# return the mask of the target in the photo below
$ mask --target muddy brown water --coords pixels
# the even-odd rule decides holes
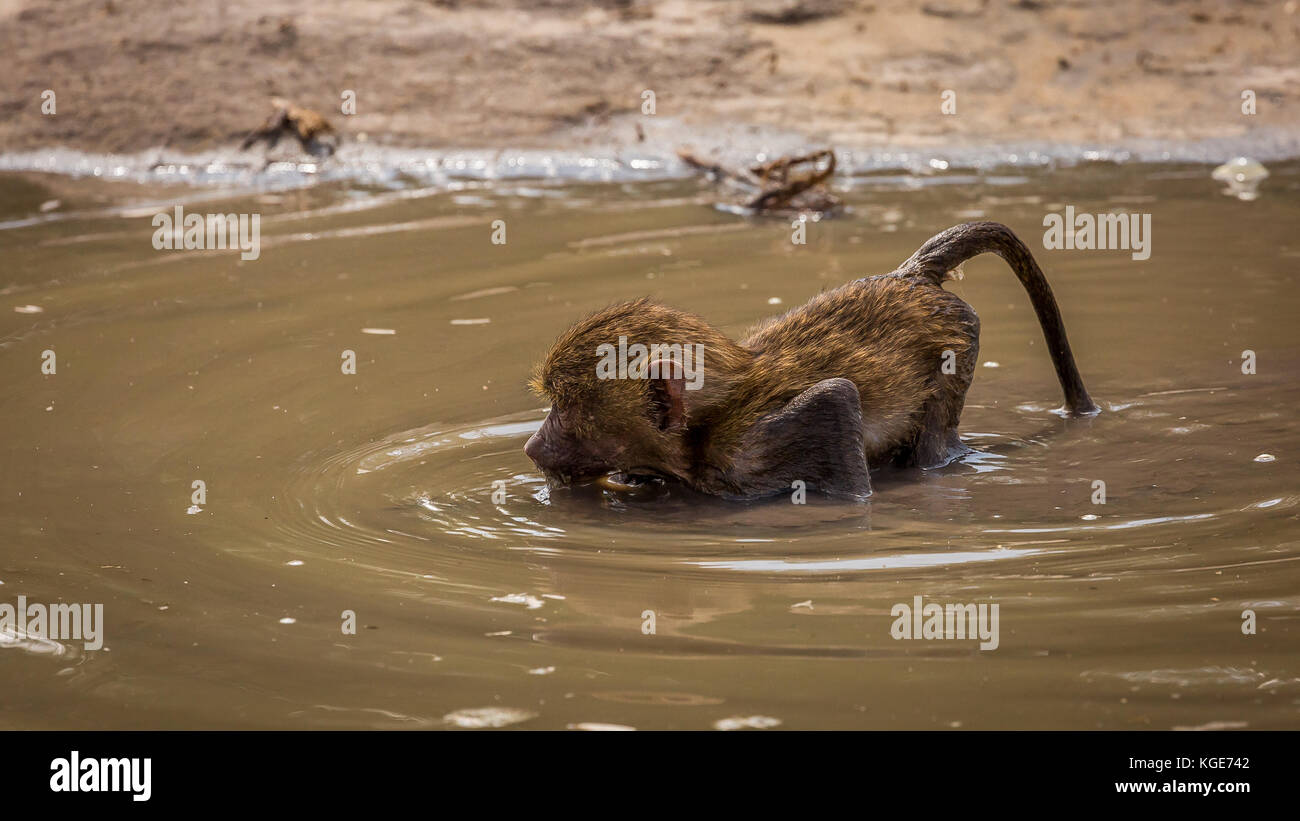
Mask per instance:
[[[703,728],[733,724],[790,728],[1300,728],[1300,552],[1297,456],[1300,166],[1278,164],[1253,203],[1222,195],[1205,166],[1092,164],[1063,169],[859,177],[847,191],[849,214],[809,226],[806,246],[792,245],[790,225],[718,211],[691,179],[585,185],[533,180],[385,189],[338,181],[299,191],[240,193],[16,175],[0,177],[0,427],[0,601],[103,603],[105,648],[12,635],[0,647],[0,728],[409,728],[457,726]],[[982,318],[981,366],[961,422],[974,455],[943,470],[878,473],[869,503],[707,503],[667,493],[549,492],[521,447],[544,413],[524,385],[530,366],[567,322],[607,302],[648,294],[701,313],[731,333],[850,278],[889,271],[936,230],[977,217],[1007,222],[1033,246],[1058,296],[1085,380],[1104,412],[1090,421],[1057,418],[1060,395],[1033,314],[1014,276],[992,256],[969,262],[956,289]],[[184,198],[190,210],[261,213],[262,256],[153,250],[150,216]],[[1081,212],[1132,211],[1152,214],[1152,256],[1139,262],[1126,251],[1044,251],[1042,216],[1069,204]],[[984,652],[971,640],[895,640],[892,609],[919,596],[928,602],[1000,605],[1000,646]],[[491,244],[494,219],[506,220],[507,244]],[[341,373],[343,351],[356,351],[356,375]],[[1256,352],[1256,374],[1242,374],[1242,351]],[[57,373],[42,374],[43,351],[55,351]],[[356,635],[343,633],[343,611],[356,613]],[[1245,610],[1255,612],[1255,634],[1242,633]]]

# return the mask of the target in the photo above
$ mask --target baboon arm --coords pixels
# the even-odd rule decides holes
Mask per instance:
[[[843,377],[820,381],[797,396],[781,409],[759,420],[743,437],[729,477],[739,496],[752,497],[792,491],[794,481],[803,481],[808,490],[863,500],[871,493],[863,436],[863,422],[859,394],[855,384]]]

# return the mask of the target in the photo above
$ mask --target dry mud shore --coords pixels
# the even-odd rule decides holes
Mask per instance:
[[[823,0],[577,2],[543,0],[0,0],[0,153],[62,147],[88,152],[203,151],[233,144],[268,113],[267,97],[279,94],[324,112],[351,142],[400,147],[512,147],[569,150],[722,132],[782,132],[834,147],[942,146],[1040,141],[1064,144],[1294,139],[1300,131],[1300,15],[1297,2],[1077,0],[949,0],[842,2]],[[56,92],[56,114],[42,115],[42,93]],[[356,114],[341,114],[342,94],[355,90]],[[1256,114],[1243,114],[1243,91],[1254,91]],[[655,92],[655,115],[641,112],[646,89]],[[957,113],[943,114],[943,94],[950,89]]]

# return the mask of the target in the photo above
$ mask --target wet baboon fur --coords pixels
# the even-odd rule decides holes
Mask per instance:
[[[550,478],[571,482],[604,469],[671,475],[703,492],[726,496],[756,496],[756,483],[735,473],[747,432],[809,388],[831,378],[844,377],[856,386],[861,409],[862,444],[868,466],[894,463],[927,467],[944,464],[966,452],[956,432],[978,353],[979,319],[969,305],[940,286],[961,262],[986,250],[1002,255],[1024,283],[1041,323],[1072,414],[1096,413],[1078,374],[1051,290],[1026,247],[1009,229],[996,223],[969,223],[936,235],[893,273],[849,282],[777,317],[761,322],[738,344],[697,316],[644,299],[607,307],[577,322],[557,339],[530,382],[534,390],[548,398],[574,458],[544,469]],[[615,343],[624,335],[630,345],[698,345],[704,351],[702,388],[679,392],[684,412],[679,424],[664,424],[669,401],[662,379],[598,379],[598,346]]]

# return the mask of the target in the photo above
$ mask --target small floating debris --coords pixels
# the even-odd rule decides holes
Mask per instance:
[[[29,305],[14,306],[14,312],[22,314],[33,314],[42,313],[44,310],[43,306]]]
[[[392,329],[378,328],[364,328],[360,331],[365,334],[380,335],[396,335],[396,330]]]
[[[1083,514],[1080,518],[1086,521],[1093,521],[1098,519],[1100,517],[1096,514]]]
[[[583,731],[635,731],[635,727],[624,725],[607,723],[591,722],[580,722],[566,725],[567,729]]]
[[[290,625],[296,623],[296,619],[289,617],[285,617],[278,620],[280,624]]]
[[[594,697],[601,700],[629,704],[665,706],[700,706],[721,704],[725,700],[721,698],[681,692],[641,691],[603,691],[590,693]]]
[[[542,600],[530,594],[520,593],[515,593],[504,596],[494,597],[490,601],[497,602],[525,605],[529,610],[541,608],[544,604]]]
[[[1261,463],[1266,463],[1275,461],[1276,457],[1274,455],[1267,453],[1262,453],[1255,457],[1253,461]]]
[[[714,723],[714,728],[721,731],[725,731],[745,729],[766,729],[778,726],[782,723],[779,719],[771,717],[755,715],[746,717],[734,717],[722,719]]]
[[[286,561],[286,565],[295,567],[304,565],[304,562],[301,560],[291,560],[287,562]]]
[[[545,666],[547,667],[542,667],[530,669],[527,671],[529,675],[548,675],[555,672],[557,668],[554,666]]]
[[[1252,201],[1258,198],[1258,188],[1261,182],[1270,175],[1268,170],[1258,161],[1245,157],[1237,157],[1215,168],[1211,174],[1212,178],[1225,183],[1226,187],[1222,193],[1235,197],[1243,201]]]
[[[189,515],[194,515],[198,513],[202,512],[203,508],[197,505],[192,505],[185,511]]]
[[[461,301],[508,293],[519,289],[515,286],[499,286],[474,291],[450,297],[448,301]]]
[[[490,318],[471,318],[467,319],[454,319],[450,320],[450,325],[476,325],[487,324],[491,322]]]
[[[68,648],[60,642],[45,638],[14,627],[0,630],[0,649],[9,648],[16,648],[35,654],[57,656],[62,656],[68,653]]]
[[[824,149],[800,155],[782,157],[746,168],[734,169],[706,159],[683,147],[677,152],[680,159],[689,166],[705,173],[711,178],[742,192],[744,210],[751,213],[787,216],[810,213],[816,217],[837,211],[841,206],[841,200],[829,191],[826,184],[836,170],[836,157],[832,150]]]
[[[42,213],[47,213],[58,209],[61,205],[61,201],[57,199],[53,199],[43,202],[39,207],[39,211]]]
[[[483,707],[457,710],[444,716],[443,721],[454,726],[469,729],[498,728],[526,721],[536,717],[536,713],[524,709],[507,707]]]
[[[1000,363],[993,361],[987,361],[983,363],[983,367],[988,368],[1000,368]]]
[[[772,297],[767,300],[767,304],[772,305],[778,305],[782,304],[783,300],[779,297]]]
[[[1215,720],[1203,724],[1187,726],[1183,725],[1174,726],[1172,730],[1185,732],[1208,731],[1216,731],[1242,729],[1250,725],[1245,721],[1227,720]]]

